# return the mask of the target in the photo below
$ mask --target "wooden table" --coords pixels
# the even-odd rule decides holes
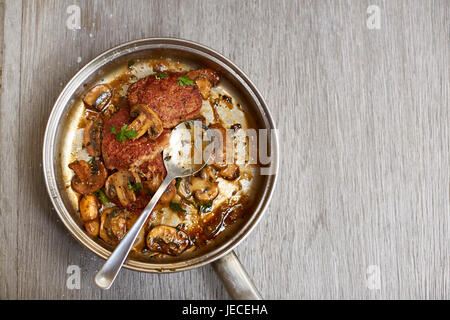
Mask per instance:
[[[41,146],[47,119],[57,95],[70,78],[88,61],[106,49],[132,39],[164,36],[185,38],[204,44],[224,54],[244,70],[266,98],[279,129],[282,157],[279,182],[272,202],[263,220],[245,242],[237,248],[237,253],[265,298],[311,299],[450,298],[449,123],[450,1],[230,1],[226,0],[208,1],[32,1],[0,0],[1,113],[0,118],[0,299],[227,299],[228,295],[210,266],[171,275],[146,274],[123,270],[111,291],[100,291],[91,280],[103,261],[80,245],[68,234],[51,205],[43,182]],[[80,289],[69,289],[67,285],[71,265],[79,266],[81,274]],[[80,8],[80,29],[71,30],[77,21],[70,19],[74,4]]]

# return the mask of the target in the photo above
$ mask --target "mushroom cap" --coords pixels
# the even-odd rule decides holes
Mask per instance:
[[[108,177],[106,181],[105,187],[106,195],[110,198],[114,198],[117,196],[122,206],[127,207],[131,205],[136,199],[136,195],[132,187],[142,182],[141,181],[138,175],[126,169],[121,169]]]
[[[127,212],[123,209],[117,207],[113,207],[103,211],[100,221],[100,229],[99,234],[102,239],[107,243],[113,245],[117,245],[123,238],[126,234],[127,230]]]
[[[104,109],[111,99],[112,95],[112,91],[109,85],[105,84],[99,84],[89,89],[89,90],[83,98],[83,102],[90,107],[100,111]]]
[[[132,105],[130,112],[130,116],[137,118],[129,125],[129,128],[134,130],[138,132],[137,136],[136,136],[131,140],[136,140],[147,132],[150,139],[155,140],[164,130],[162,122],[158,115],[146,104],[140,104]]]
[[[93,160],[91,164],[83,160],[76,161],[71,163],[68,167],[75,171],[75,176],[72,178],[71,185],[74,190],[82,194],[89,194],[94,192],[100,189],[104,185],[107,178],[107,171],[101,160]]]
[[[101,117],[96,117],[95,119],[89,120],[84,130],[83,143],[89,155],[93,157],[99,157],[101,154],[101,139],[103,126],[103,122]]]
[[[160,225],[151,229],[147,236],[147,245],[150,250],[170,255],[178,255],[182,253],[191,243],[189,236],[186,233],[171,226]]]
[[[196,79],[202,78],[207,79],[212,85],[213,86],[217,85],[220,79],[219,75],[213,70],[208,68],[203,68],[199,69],[190,71],[186,74],[186,76],[193,80],[198,80]]]

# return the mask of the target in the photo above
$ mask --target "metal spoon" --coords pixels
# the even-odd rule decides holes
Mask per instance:
[[[200,121],[187,121],[180,124],[173,129],[170,138],[169,147],[164,150],[163,154],[164,162],[167,173],[166,177],[141,214],[132,227],[127,233],[94,278],[95,283],[102,289],[109,289],[114,281],[129,253],[138,235],[161,196],[173,179],[188,176],[196,173],[204,167],[212,153],[212,146],[211,144],[205,148],[203,140],[204,126]]]

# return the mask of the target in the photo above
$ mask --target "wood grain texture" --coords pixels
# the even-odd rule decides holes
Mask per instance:
[[[265,97],[279,128],[282,156],[279,182],[272,202],[262,222],[236,252],[266,299],[375,299],[450,298],[449,234],[449,140],[450,2],[443,1],[218,1],[16,1],[2,0],[0,6],[3,27],[0,130],[1,134],[0,229],[4,241],[0,242],[0,299],[228,299],[226,292],[209,266],[186,272],[168,275],[152,275],[123,270],[111,291],[96,289],[92,279],[103,261],[79,245],[65,230],[49,201],[43,182],[41,146],[47,118],[59,92],[72,75],[91,59],[106,49],[126,41],[144,37],[173,36],[200,42],[227,56],[246,72]],[[81,7],[81,30],[66,29],[67,7],[74,3]],[[68,265],[81,266],[82,278],[80,291],[66,289]],[[381,8],[381,29],[372,31],[366,27],[367,7],[374,4]],[[367,287],[367,267],[377,265],[381,272],[380,289],[372,290]]]
[[[0,60],[2,64],[0,68],[1,72],[0,123],[0,148],[1,152],[0,161],[0,235],[2,240],[0,246],[0,297],[17,297],[18,279],[18,261],[19,239],[17,232],[19,203],[18,198],[19,187],[18,174],[19,169],[18,160],[19,108],[21,68],[18,58],[21,51],[21,30],[22,26],[21,11],[21,2],[9,3],[5,5],[5,1],[0,1],[0,22],[3,27],[0,31],[1,47]]]

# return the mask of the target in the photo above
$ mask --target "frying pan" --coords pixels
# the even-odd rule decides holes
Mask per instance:
[[[255,129],[276,129],[273,120],[262,96],[244,73],[228,59],[209,48],[193,42],[174,38],[148,38],[124,43],[101,54],[84,66],[67,84],[56,101],[48,121],[43,144],[43,167],[47,190],[54,206],[61,220],[72,235],[84,246],[102,258],[107,259],[113,249],[99,239],[91,237],[83,230],[83,223],[68,197],[61,167],[61,158],[71,151],[65,140],[67,129],[78,119],[72,115],[75,102],[91,85],[100,79],[116,66],[122,65],[128,61],[141,58],[171,58],[196,67],[207,67],[217,71],[221,77],[221,84],[237,98],[245,108],[247,116],[254,122]],[[192,254],[168,258],[164,260],[147,259],[136,256],[130,256],[123,267],[143,272],[166,273],[184,271],[211,263],[232,298],[237,299],[262,299],[233,250],[250,233],[260,220],[269,202],[275,187],[278,168],[278,139],[275,133],[272,139],[268,140],[267,147],[271,160],[270,164],[273,174],[262,176],[252,205],[242,220],[231,225],[210,244]]]

